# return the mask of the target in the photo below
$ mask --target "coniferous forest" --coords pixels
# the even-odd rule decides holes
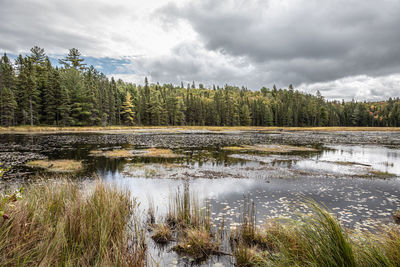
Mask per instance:
[[[20,55],[13,63],[4,53],[0,61],[0,124],[4,126],[21,125],[87,126],[128,125],[199,125],[222,126],[394,126],[400,126],[400,98],[380,102],[326,101],[319,92],[315,95],[308,94],[295,90],[290,84],[288,89],[268,88],[263,87],[256,92],[243,87],[230,86],[206,88],[201,84],[174,85],[170,84],[149,84],[146,77],[142,86],[107,77],[92,66],[87,66],[78,50],[73,47],[64,59],[59,60],[59,66],[52,66],[43,49],[36,46],[31,49],[31,54],[27,56]]]

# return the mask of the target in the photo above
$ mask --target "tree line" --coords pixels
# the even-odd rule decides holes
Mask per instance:
[[[294,90],[291,85],[286,89],[279,89],[274,85],[272,89],[264,87],[257,91],[226,85],[222,87],[205,88],[202,84],[193,83],[185,85],[149,83],[146,77],[143,85],[138,85],[108,78],[92,66],[87,67],[77,48],[70,49],[67,56],[59,61],[59,65],[54,67],[42,48],[36,46],[31,49],[31,54],[26,56],[19,55],[13,64],[5,53],[0,60],[0,125],[6,126],[19,125],[89,126],[126,125],[195,125],[232,126],[400,126],[400,98],[380,102],[328,101],[318,92],[314,95]]]

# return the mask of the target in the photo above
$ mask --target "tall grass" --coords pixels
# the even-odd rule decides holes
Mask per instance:
[[[173,227],[177,226],[180,227],[202,227],[209,231],[210,231],[211,227],[211,217],[210,206],[207,204],[200,204],[198,197],[194,194],[191,194],[189,190],[185,188],[183,192],[178,191],[173,195],[171,195],[166,220],[169,225]]]
[[[238,233],[234,233],[235,257],[238,266],[364,266],[400,266],[400,228],[395,226],[389,230],[385,229],[381,234],[349,234],[346,229],[341,226],[337,219],[324,208],[314,202],[307,202],[308,207],[312,210],[312,214],[301,214],[299,220],[288,219],[284,220],[271,220],[261,227],[253,227],[253,219],[250,223],[244,219]],[[244,209],[248,213],[254,213],[251,209]],[[251,218],[251,214],[242,217]]]
[[[216,229],[211,229],[211,211],[209,203],[201,203],[195,194],[191,194],[189,189],[185,187],[183,192],[178,191],[170,197],[170,203],[166,221],[167,225],[174,230],[178,243],[171,249],[178,253],[187,255],[196,261],[200,261],[205,259],[214,254],[226,254],[219,250],[220,245],[220,241],[214,231]]]
[[[0,261],[3,266],[110,266],[144,266],[146,253],[143,231],[132,222],[136,203],[131,198],[128,192],[121,192],[116,189],[97,181],[93,190],[83,195],[76,183],[65,180],[32,185],[28,187],[22,199],[4,208],[10,219],[6,220],[0,218]]]

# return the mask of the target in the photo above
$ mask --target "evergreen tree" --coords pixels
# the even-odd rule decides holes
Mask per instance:
[[[258,91],[251,91],[246,88],[226,85],[222,88],[214,85],[212,89],[206,89],[203,84],[199,84],[199,88],[193,83],[184,88],[182,82],[180,86],[169,84],[149,84],[146,77],[143,86],[107,78],[93,67],[86,68],[78,49],[71,49],[65,59],[59,60],[63,67],[54,69],[42,48],[36,46],[31,49],[31,55],[23,57],[20,55],[13,66],[5,53],[0,60],[0,124],[5,125],[36,124],[57,125],[111,125],[120,124],[169,125],[222,125],[231,126],[240,125],[269,126],[273,125],[282,126],[400,126],[400,98],[392,98],[383,102],[326,101],[318,91],[315,95],[305,94],[294,90],[292,84],[286,89],[280,89],[274,84],[272,91],[265,87]]]
[[[55,124],[57,120],[56,116],[57,110],[57,105],[56,94],[60,87],[60,82],[58,71],[53,69],[50,62],[48,58],[46,58],[46,70],[45,72],[47,76],[46,78],[42,77],[45,81],[42,88],[43,89],[42,94],[42,121],[46,124],[50,125]]]
[[[67,69],[68,68],[73,68],[83,70],[86,68],[86,64],[83,63],[84,59],[81,58],[81,53],[75,48],[71,48],[73,49],[70,49],[68,54],[65,59],[60,59],[59,62],[61,64]]]
[[[40,93],[37,88],[36,79],[35,69],[31,58],[23,58],[20,55],[17,61],[19,66],[19,73],[17,77],[17,102],[19,106],[19,118],[23,125],[29,122],[31,126],[39,122],[40,96]]]
[[[245,104],[240,107],[240,115],[239,113],[240,119],[240,125],[242,126],[246,126],[250,125],[252,119],[251,116],[249,108],[247,104]]]
[[[0,89],[0,125],[10,126],[13,125],[14,117],[14,113],[17,107],[17,103],[15,100],[12,90],[7,87],[4,87]]]
[[[128,91],[125,98],[125,100],[122,105],[121,116],[122,116],[122,120],[125,125],[134,125],[134,117],[133,106],[132,102],[131,95]]]

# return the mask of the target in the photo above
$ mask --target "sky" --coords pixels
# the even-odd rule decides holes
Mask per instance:
[[[291,83],[296,89],[312,94],[318,90],[328,99],[382,100],[400,95],[400,0],[392,0],[194,0],[115,0],[111,1],[103,0],[0,0],[0,52],[6,52],[12,56],[29,53],[30,48],[35,45],[42,47],[54,62],[65,56],[70,48],[78,48],[85,60],[110,77],[120,78],[126,81],[142,84],[146,75],[151,82],[170,83],[202,83],[206,86],[231,84],[257,90],[264,86],[271,89],[274,84],[279,88],[287,88]]]

